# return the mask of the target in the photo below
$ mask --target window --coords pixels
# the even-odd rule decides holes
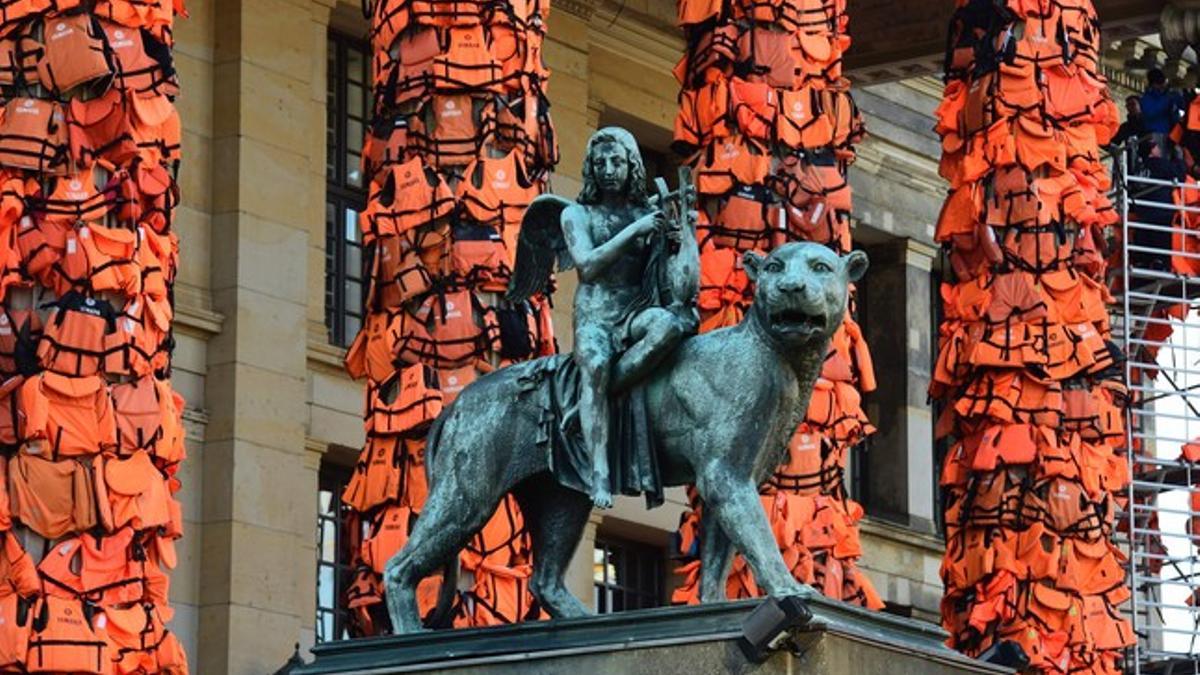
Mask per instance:
[[[665,582],[664,563],[665,553],[661,548],[612,538],[596,538],[593,561],[594,579],[594,605],[598,614],[657,607],[662,605]]]
[[[317,643],[350,638],[347,628],[347,613],[342,602],[342,596],[352,577],[351,558],[345,538],[345,517],[348,511],[341,501],[342,492],[350,477],[351,470],[340,466],[323,464],[319,476],[319,493],[316,536],[318,561],[317,574],[316,638]]]
[[[331,343],[346,347],[357,333],[363,321],[367,266],[358,226],[358,214],[365,205],[368,182],[360,167],[364,135],[370,112],[370,63],[366,43],[331,32],[328,39],[326,201],[326,264],[325,317]]]

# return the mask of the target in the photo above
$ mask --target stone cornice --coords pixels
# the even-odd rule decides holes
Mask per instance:
[[[619,11],[619,7],[606,4],[593,14],[590,21],[589,48],[614,52],[643,64],[647,67],[662,72],[672,71],[684,52],[684,42],[682,36],[673,29],[669,30],[641,19],[633,13]]]
[[[590,19],[595,10],[595,2],[587,0],[551,0],[552,11],[561,11],[583,19],[586,21]]]

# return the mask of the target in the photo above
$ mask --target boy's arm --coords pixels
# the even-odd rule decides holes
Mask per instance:
[[[595,245],[589,230],[589,217],[585,207],[575,204],[562,211],[561,222],[565,241],[582,283],[592,283],[599,279],[610,266],[626,253],[626,249],[639,238],[655,230],[662,215],[660,211],[653,211],[619,232],[608,241],[599,245]]]

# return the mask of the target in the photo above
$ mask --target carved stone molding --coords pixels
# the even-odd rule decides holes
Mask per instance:
[[[590,19],[595,9],[595,2],[587,0],[552,0],[552,9],[559,10],[577,17],[581,18],[586,21]]]

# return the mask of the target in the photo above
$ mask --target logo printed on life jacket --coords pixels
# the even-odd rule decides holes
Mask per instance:
[[[443,108],[443,117],[460,117],[463,115],[463,111],[459,109],[453,100],[447,100]]]
[[[14,111],[18,114],[40,114],[40,110],[37,107],[37,102],[33,99],[27,99]]]
[[[726,142],[723,147],[722,158],[731,159],[740,155],[740,152],[736,144],[730,142]]]
[[[503,169],[497,169],[491,182],[492,187],[498,189],[507,189],[512,187],[512,183],[507,179],[507,172]]]
[[[792,117],[804,117],[804,105],[802,101],[795,101],[792,106]]]
[[[463,317],[462,312],[457,310],[455,304],[451,301],[447,301],[445,307],[445,319],[458,318]]]
[[[126,39],[125,31],[118,29],[113,32],[113,40],[110,45],[115,49],[127,48],[135,46],[131,39]]]

